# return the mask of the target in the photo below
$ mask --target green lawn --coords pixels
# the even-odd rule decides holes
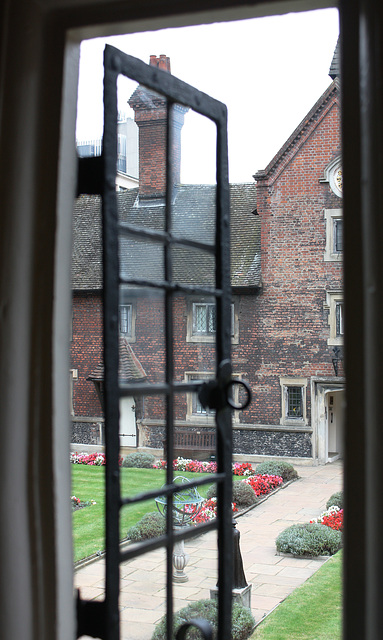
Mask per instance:
[[[250,639],[253,640],[340,640],[342,633],[342,550],[331,558],[306,582],[296,590],[267,617],[265,621],[258,626]]]
[[[95,500],[97,504],[73,512],[73,532],[74,558],[75,562],[103,550],[105,546],[104,539],[104,514],[105,508],[104,485],[105,467],[72,464],[72,486],[71,495],[75,495],[82,500]],[[153,469],[121,468],[122,496],[133,496],[143,491],[162,487],[166,480],[165,471]],[[121,539],[125,538],[127,529],[140,520],[144,513],[156,511],[156,506],[153,500],[150,501],[127,506],[122,509],[120,535]],[[204,477],[200,474],[182,472],[182,475],[190,479]],[[209,485],[199,488],[201,495],[205,496]]]

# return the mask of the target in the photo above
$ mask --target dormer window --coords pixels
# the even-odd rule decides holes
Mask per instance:
[[[135,342],[135,335],[136,313],[136,304],[131,302],[127,302],[123,301],[119,306],[119,333],[120,337],[125,338],[129,343]]]

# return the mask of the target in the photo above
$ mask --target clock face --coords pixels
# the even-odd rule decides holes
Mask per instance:
[[[335,183],[339,190],[340,191],[342,192],[342,169],[340,166],[335,173]]]
[[[329,183],[332,190],[337,197],[342,197],[343,193],[343,185],[342,166],[338,162],[335,167],[332,168],[329,175]]]

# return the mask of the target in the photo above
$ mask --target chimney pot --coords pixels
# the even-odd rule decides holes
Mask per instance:
[[[163,54],[162,54],[158,57],[155,55],[150,55],[150,59],[149,64],[167,72],[171,73],[170,60],[170,58]]]
[[[167,71],[170,73],[171,72],[170,65],[170,58],[163,54],[161,54],[159,58],[159,63],[158,65],[160,69]]]
[[[167,119],[167,103],[166,98],[141,86],[134,91],[128,102],[135,112],[135,121],[139,129],[139,195],[146,198],[163,197],[166,191],[166,141]],[[172,151],[173,167],[173,179],[175,184],[180,183],[181,139],[181,131],[184,121],[184,116],[188,109],[178,105],[173,114],[173,147]],[[166,71],[170,73],[170,58],[163,54],[159,56],[150,55],[150,65]]]

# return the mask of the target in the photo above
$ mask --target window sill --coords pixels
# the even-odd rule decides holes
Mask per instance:
[[[302,427],[307,425],[307,421],[303,418],[281,418],[280,421],[280,425],[283,426],[287,426],[292,427],[290,426]]]
[[[331,254],[324,254],[324,262],[343,262],[343,253],[333,253]]]
[[[338,337],[329,338],[326,343],[330,346],[343,346],[344,340],[342,339],[344,338],[340,336]]]
[[[215,335],[211,336],[205,335],[198,335],[192,334],[194,335],[187,335],[186,340],[187,343],[196,343],[215,344],[216,340],[216,336]],[[239,344],[239,337],[237,336],[232,336],[231,340],[231,344]]]

